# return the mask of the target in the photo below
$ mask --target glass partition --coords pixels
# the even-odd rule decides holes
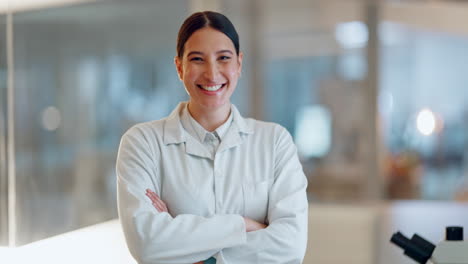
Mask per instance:
[[[263,54],[265,58],[264,65],[263,109],[267,120],[278,122],[288,129],[294,138],[309,181],[309,191],[311,195],[311,201],[344,200],[360,200],[368,198],[366,192],[369,171],[366,163],[368,152],[373,153],[373,142],[366,136],[369,129],[365,121],[373,117],[367,110],[368,97],[366,93],[367,89],[368,61],[367,52],[369,32],[366,22],[366,1],[309,1],[295,0],[293,1],[267,1],[261,10]]]
[[[457,30],[459,26],[455,21],[463,21],[464,17],[458,17],[456,13],[447,21],[447,14],[442,11],[451,5],[439,4],[440,11],[433,16],[438,19],[427,21],[417,15],[416,9],[430,12],[431,4],[422,2],[404,5],[389,2],[387,6],[388,17],[380,23],[381,41],[381,66],[380,103],[385,135],[384,140],[388,152],[386,172],[387,192],[390,199],[453,200],[468,201],[468,90],[466,86],[468,79],[465,66],[468,59],[468,32]],[[404,6],[405,12],[397,14],[395,9]],[[468,10],[466,6],[460,5],[461,10]],[[435,22],[444,20],[448,23],[442,24]]]
[[[128,128],[136,123],[165,117],[179,101],[186,98],[184,89],[178,79],[173,64],[176,36],[178,28],[188,12],[186,1],[105,1],[14,13],[15,96],[14,101],[15,113],[16,183],[17,206],[16,213],[18,245],[30,242],[116,217],[115,162],[120,137]]]

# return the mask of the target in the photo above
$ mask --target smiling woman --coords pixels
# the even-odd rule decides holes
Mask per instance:
[[[227,17],[219,13],[207,11],[196,13],[186,19],[179,32],[175,62],[177,72],[190,98],[188,102],[181,102],[168,118],[139,124],[128,130],[122,138],[117,161],[118,192],[119,214],[128,246],[134,258],[141,263],[302,263],[307,243],[307,214],[308,204],[306,194],[307,181],[298,158],[295,146],[289,133],[280,125],[243,118],[237,109],[230,101],[241,73],[243,55],[239,50],[238,36],[234,27]]]
[[[200,12],[193,15],[183,24],[179,32],[177,48],[177,55],[174,59],[179,77],[183,82],[190,97],[188,108],[192,116],[203,126],[210,126],[206,129],[212,131],[225,122],[230,110],[230,105],[229,100],[236,87],[242,68],[242,60],[243,54],[239,52],[239,40],[238,35],[233,25],[226,17],[221,14],[213,12]],[[217,118],[209,122],[203,118],[208,113],[212,118]]]
[[[204,113],[208,113],[212,116],[218,116],[222,118],[214,121],[211,126],[206,129],[212,131],[225,121],[230,111],[230,98],[235,89],[241,71],[242,59],[242,53],[238,56],[232,41],[224,34],[219,31],[209,27],[198,30],[191,36],[185,44],[186,53],[179,57],[174,58],[179,77],[183,81],[189,95],[190,99],[188,107],[190,112],[195,119],[201,121],[201,125],[209,125],[207,121],[203,119]]]

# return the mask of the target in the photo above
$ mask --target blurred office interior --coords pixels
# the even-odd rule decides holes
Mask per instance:
[[[209,9],[223,12],[232,20],[239,32],[244,58],[243,75],[232,99],[243,115],[282,124],[293,136],[309,183],[308,192],[311,209],[309,249],[305,263],[412,263],[388,243],[388,236],[396,229],[424,234],[435,242],[443,236],[442,227],[455,224],[468,226],[468,171],[468,30],[468,1],[437,0],[113,0],[0,0],[0,247],[0,261],[17,249],[105,222],[117,229],[115,162],[120,136],[135,123],[163,118],[187,96],[173,65],[177,32],[183,20],[192,12]],[[335,230],[335,237],[348,236],[348,242],[315,241],[321,236],[327,238]],[[329,253],[341,245],[344,252],[334,255]],[[349,236],[359,237],[355,243]]]

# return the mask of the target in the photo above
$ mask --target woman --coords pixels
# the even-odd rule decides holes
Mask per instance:
[[[301,263],[305,252],[307,237],[307,217],[306,180],[291,137],[284,128],[276,124],[243,118],[230,100],[241,74],[243,54],[239,50],[238,35],[232,23],[222,14],[207,11],[195,13],[185,20],[179,31],[175,63],[178,75],[190,97],[189,101],[180,103],[169,117],[161,120],[139,124],[129,129],[122,138],[117,161],[119,215],[130,252],[139,264],[167,263]]]

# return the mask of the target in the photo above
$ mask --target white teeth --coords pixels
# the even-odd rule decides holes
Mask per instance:
[[[200,85],[202,88],[208,91],[215,91],[221,88],[223,85],[208,86],[204,86]]]

